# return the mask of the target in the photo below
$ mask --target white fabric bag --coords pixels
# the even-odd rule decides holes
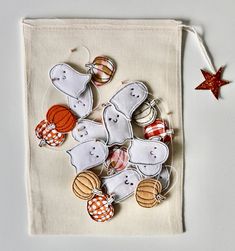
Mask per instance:
[[[27,125],[26,137],[27,149],[27,166],[29,227],[32,234],[52,234],[119,235],[142,235],[173,234],[183,232],[182,206],[183,190],[183,143],[181,77],[181,43],[182,29],[181,22],[172,20],[115,20],[75,19],[26,19],[22,22],[25,50],[25,65],[26,77],[25,82]],[[78,65],[84,71],[84,65],[99,55],[107,55],[114,59],[117,64],[117,70],[111,83],[99,88],[100,96],[100,102],[106,102],[120,86],[121,81],[128,80],[137,80],[146,82],[152,94],[156,97],[161,97],[166,110],[171,112],[171,125],[178,133],[174,136],[173,165],[177,172],[178,179],[168,198],[159,206],[149,209],[145,209],[138,206],[133,196],[119,205],[119,210],[111,221],[104,223],[97,223],[90,220],[86,210],[86,202],[81,201],[72,194],[71,184],[76,174],[65,151],[78,143],[70,135],[68,140],[60,148],[52,149],[38,147],[34,131],[35,127],[45,116],[46,111],[52,104],[67,103],[66,97],[60,93],[51,85],[48,75],[49,69],[54,65],[61,62]],[[72,56],[69,50],[73,48],[78,48],[78,52]],[[84,47],[89,48],[90,60],[88,54]],[[98,116],[98,111],[93,116]]]

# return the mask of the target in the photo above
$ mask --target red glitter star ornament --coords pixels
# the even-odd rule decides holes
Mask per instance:
[[[211,90],[216,99],[220,98],[219,97],[219,93],[220,87],[224,85],[229,84],[229,81],[226,81],[221,79],[223,70],[224,70],[224,67],[220,67],[218,71],[214,74],[211,73],[204,70],[201,70],[202,73],[205,79],[205,81],[200,84],[200,85],[195,88],[197,90]]]

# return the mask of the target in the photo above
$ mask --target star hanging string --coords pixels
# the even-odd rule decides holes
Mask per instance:
[[[200,85],[195,88],[197,90],[211,90],[211,91],[217,100],[219,97],[219,95],[220,87],[224,85],[229,84],[229,81],[226,81],[221,79],[223,70],[224,70],[224,67],[220,67],[218,71],[214,74],[211,73],[204,70],[201,70],[202,73],[205,79],[205,81],[200,84]]]

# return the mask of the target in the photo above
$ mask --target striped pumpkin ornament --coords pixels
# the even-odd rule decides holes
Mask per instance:
[[[58,132],[62,133],[66,133],[70,131],[75,127],[77,119],[76,117],[69,108],[66,107],[61,105],[53,105],[48,111],[46,115],[47,120],[50,124],[54,125],[54,127]]]
[[[156,119],[153,123],[145,127],[144,128],[144,137],[147,139],[151,139],[155,137],[159,137],[161,141],[166,142],[164,143],[170,142],[172,138],[172,134],[174,133],[173,129],[169,129],[168,125],[166,121],[162,119]]]
[[[37,138],[41,140],[39,144],[40,147],[46,144],[50,146],[54,146],[54,147],[62,145],[65,139],[65,134],[59,133],[56,129],[55,131],[54,127],[49,124],[46,120],[42,120],[36,127],[35,129],[35,133],[37,137]]]
[[[134,122],[139,126],[142,127],[146,126],[152,123],[156,120],[157,116],[156,104],[155,100],[147,100],[134,112],[133,117]]]
[[[113,200],[113,198],[105,194],[101,195],[95,195],[92,199],[87,202],[87,209],[88,213],[93,220],[97,222],[105,222],[111,219],[114,215],[114,208],[112,204]]]
[[[90,199],[96,194],[100,194],[101,192],[100,187],[101,189],[101,183],[99,178],[96,174],[91,171],[85,171],[80,173],[75,177],[75,178],[72,185],[72,189],[75,195],[81,199],[85,200],[89,200]]]
[[[150,208],[151,208],[158,204],[163,200],[165,199],[165,197],[161,195],[162,187],[161,183],[158,180],[154,179],[144,179],[146,180],[142,180],[138,185],[136,190],[135,197],[137,202],[141,207]]]
[[[123,170],[127,165],[128,163],[128,157],[127,148],[124,146],[114,146],[110,151],[107,159],[105,163],[106,166],[108,170],[108,174],[110,175]]]
[[[97,56],[91,64],[86,64],[86,68],[87,66],[89,69],[88,73],[92,74],[92,82],[97,86],[101,86],[110,82],[111,81],[116,70],[116,67],[114,62],[109,57],[103,56]]]

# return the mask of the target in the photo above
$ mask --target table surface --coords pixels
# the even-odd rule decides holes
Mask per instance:
[[[183,89],[185,144],[185,218],[186,232],[180,235],[135,238],[123,237],[105,238],[69,236],[54,236],[30,237],[27,233],[27,213],[25,189],[23,114],[23,86],[22,82],[23,72],[21,32],[19,23],[22,17],[44,18],[49,17],[112,18],[171,18],[182,20],[186,23],[201,26],[204,32],[204,36],[216,66],[226,65],[224,78],[234,81],[235,53],[233,48],[235,41],[234,29],[235,25],[235,17],[234,12],[235,4],[233,0],[218,1],[202,0],[163,1],[155,0],[126,0],[113,1],[107,0],[95,1],[87,0],[37,1],[23,0],[19,1],[13,0],[1,1],[0,16],[0,53],[1,57],[0,66],[2,79],[1,84],[2,92],[0,101],[1,117],[1,150],[0,161],[1,165],[0,186],[1,205],[0,210],[0,250],[6,251],[25,250],[58,250],[95,250],[112,249],[112,251],[132,249],[139,250],[192,250],[214,251],[218,250],[229,251],[235,250],[235,200],[234,191],[235,163],[234,144],[235,132],[235,101],[234,97],[235,87],[233,83],[221,88],[221,98],[218,102],[209,91],[195,91],[194,87],[203,80],[199,69],[207,66],[192,35],[185,35],[183,66]]]

